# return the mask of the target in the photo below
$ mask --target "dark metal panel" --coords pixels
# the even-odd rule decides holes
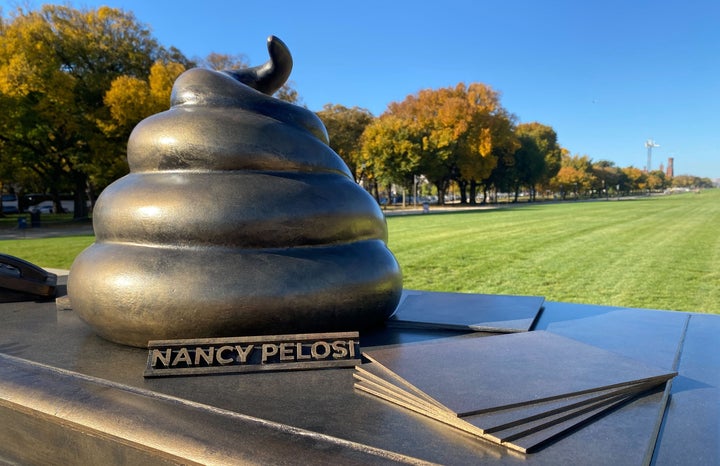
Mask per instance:
[[[659,438],[653,463],[658,465],[667,464],[720,465],[720,318],[715,315],[692,314],[690,320],[679,366],[680,374],[673,382],[670,402]]]
[[[395,312],[388,320],[388,324],[396,326],[440,328],[494,332],[521,332],[530,330],[538,315],[544,302],[544,297],[454,293],[426,292],[409,291],[404,290],[403,298]]]
[[[563,303],[547,303],[545,308],[549,311],[542,314],[535,329],[545,330],[636,359],[652,365],[672,370],[678,349],[678,345],[682,339],[690,313],[583,305]]]

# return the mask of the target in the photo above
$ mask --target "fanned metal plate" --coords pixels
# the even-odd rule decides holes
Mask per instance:
[[[389,370],[417,389],[460,416],[475,414],[565,397],[571,395],[645,382],[661,383],[673,377],[675,372],[657,368],[623,356],[544,331],[536,331],[479,338],[457,338],[444,341],[365,351],[364,356]]]

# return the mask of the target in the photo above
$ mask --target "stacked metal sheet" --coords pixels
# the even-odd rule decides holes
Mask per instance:
[[[534,331],[493,336],[472,335],[416,344],[364,351],[363,355],[369,362],[356,367],[354,375],[357,389],[393,403],[484,439],[524,453],[529,453],[551,440],[639,396],[659,390],[677,373],[652,366],[640,361],[545,331]]]

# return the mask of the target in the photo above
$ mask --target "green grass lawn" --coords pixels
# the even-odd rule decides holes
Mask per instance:
[[[84,236],[74,236],[40,239],[32,239],[0,240],[0,253],[9,254],[15,256],[43,267],[52,268],[69,269],[74,259],[77,255],[94,241],[94,236],[88,235]]]
[[[401,264],[406,289],[545,296],[548,300],[634,307],[720,313],[720,189],[699,193],[625,200],[529,205],[497,210],[420,216],[388,218],[390,237],[389,245]]]
[[[708,190],[701,193],[623,200],[525,205],[494,210],[388,217],[389,245],[403,269],[405,287],[411,289],[500,294],[540,295],[549,300],[619,306],[720,313],[720,190]],[[91,236],[61,238],[8,240],[0,240],[0,252],[14,255],[46,267],[69,268],[75,256],[94,240]]]

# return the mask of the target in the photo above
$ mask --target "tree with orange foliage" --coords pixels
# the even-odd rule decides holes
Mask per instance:
[[[407,97],[404,101],[391,103],[386,111],[368,127],[363,138],[363,152],[366,164],[373,166],[374,173],[386,182],[399,183],[409,188],[415,175],[423,175],[437,187],[439,203],[443,204],[445,193],[451,180],[457,181],[462,190],[462,201],[467,202],[465,187],[469,185],[473,187],[488,177],[497,163],[497,153],[504,148],[514,150],[517,143],[512,131],[514,118],[500,105],[498,93],[488,86],[480,83],[467,84],[461,83],[455,86],[434,90],[426,89]]]

